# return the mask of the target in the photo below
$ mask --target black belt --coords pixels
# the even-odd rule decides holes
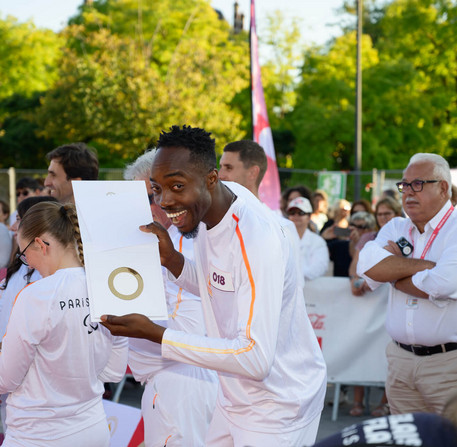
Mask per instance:
[[[427,356],[439,353],[443,353],[455,350],[457,350],[457,343],[449,343],[433,346],[409,345],[403,344],[398,342],[394,340],[397,345],[403,349],[413,353],[419,356]]]

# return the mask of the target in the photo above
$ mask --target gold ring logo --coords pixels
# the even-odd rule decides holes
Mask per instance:
[[[108,285],[111,292],[117,297],[124,300],[132,300],[138,297],[142,292],[144,287],[144,283],[142,278],[140,274],[132,268],[124,267],[119,267],[111,272],[108,279]],[[137,280],[138,286],[135,292],[129,295],[120,293],[114,286],[114,280],[116,276],[121,273],[127,273],[133,276]]]

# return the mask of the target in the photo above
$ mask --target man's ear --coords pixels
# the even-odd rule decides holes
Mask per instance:
[[[252,181],[256,182],[260,172],[260,168],[258,165],[254,165],[249,168],[249,175]]]
[[[206,183],[208,190],[213,190],[217,184],[219,180],[218,176],[218,172],[217,169],[213,169],[207,174],[206,179]]]
[[[440,189],[443,195],[447,198],[449,198],[448,192],[449,186],[448,182],[446,180],[442,180],[440,183]]]

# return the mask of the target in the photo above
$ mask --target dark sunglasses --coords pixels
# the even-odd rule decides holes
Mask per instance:
[[[21,196],[21,195],[25,197],[27,197],[29,195],[29,191],[27,190],[23,190],[25,191],[20,191],[16,192],[16,196],[17,198]]]
[[[297,209],[293,209],[287,212],[288,216],[296,215],[303,216],[307,215],[310,216],[310,213],[307,213],[301,210]]]

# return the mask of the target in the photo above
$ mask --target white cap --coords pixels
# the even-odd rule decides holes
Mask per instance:
[[[303,197],[299,197],[294,199],[288,204],[287,211],[288,211],[293,208],[297,208],[305,213],[307,213],[312,214],[313,210],[311,204],[309,200]]]

